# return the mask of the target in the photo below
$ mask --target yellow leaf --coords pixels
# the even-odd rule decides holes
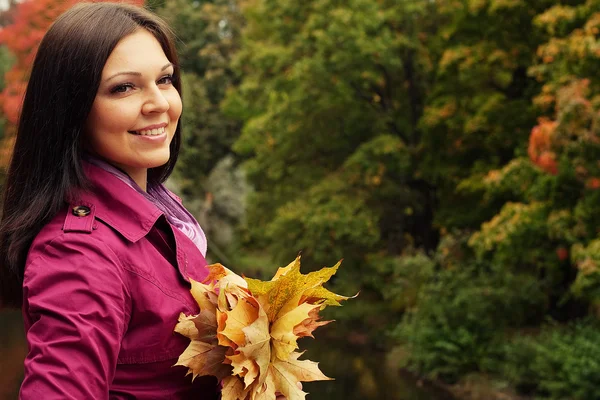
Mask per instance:
[[[210,285],[205,285],[190,278],[191,287],[191,293],[201,310],[206,310],[212,313],[215,312],[217,300],[217,296],[212,286]]]
[[[234,342],[230,340],[227,336],[221,334],[220,332],[225,329],[226,322],[228,315],[218,310],[216,313],[218,326],[217,327],[217,334],[218,344],[222,346],[229,346],[235,349],[237,347]]]
[[[306,393],[297,387],[298,382],[303,382],[323,380],[332,380],[319,371],[317,363],[307,360],[297,360],[303,353],[292,353],[287,361],[275,359],[269,367],[269,376],[267,379],[267,385],[270,385],[269,392],[274,391],[280,392],[285,396],[287,400],[305,400]]]
[[[236,400],[245,400],[244,389],[244,385],[241,379],[235,376],[228,376],[223,380],[222,384],[222,388],[221,395],[223,399]]]
[[[199,340],[208,343],[217,344],[216,332],[217,328],[216,313],[205,310],[203,310],[197,315],[185,316],[182,312],[179,317],[179,323],[175,326],[175,331],[193,340]]]
[[[259,367],[260,374],[258,384],[262,385],[265,379],[269,363],[271,359],[271,347],[270,345],[271,337],[269,333],[269,321],[262,307],[259,310],[258,318],[250,325],[244,328],[243,331],[246,337],[246,345],[237,349],[244,355],[244,356],[255,361]]]
[[[243,346],[246,344],[245,335],[242,329],[253,323],[258,317],[258,313],[259,305],[256,299],[252,297],[239,298],[234,308],[230,311],[225,312],[227,316],[223,329],[219,329],[218,334],[226,337],[238,346]]]
[[[294,261],[293,261],[285,267],[279,267],[277,271],[273,278],[270,280],[273,281],[277,280],[280,276],[284,275],[293,268],[295,267],[300,268],[300,260],[301,256],[299,254]]]
[[[257,363],[253,360],[248,358],[243,354],[239,353],[227,357],[231,362],[233,369],[232,373],[244,379],[244,387],[248,387],[251,383],[252,384],[259,374],[259,367]]]
[[[334,293],[323,287],[315,287],[317,288],[310,289],[304,292],[300,302],[305,302],[314,303],[318,302],[325,306],[341,306],[340,301],[347,300],[356,297],[357,295],[350,297],[341,295]]]
[[[279,269],[274,280],[266,282],[258,280],[246,278],[249,290],[259,301],[264,308],[270,321],[273,322],[280,316],[290,311],[299,305],[302,299],[306,299],[310,298],[312,303],[321,302],[326,302],[339,305],[339,301],[348,298],[343,296],[337,295],[323,288],[322,284],[326,282],[335,274],[341,263],[341,261],[332,267],[326,268],[304,275],[300,273],[300,257],[284,268]]]
[[[276,357],[282,360],[287,360],[292,352],[298,348],[297,343],[298,336],[294,335],[294,327],[300,324],[305,320],[309,318],[309,313],[316,308],[320,308],[320,305],[316,305],[307,303],[303,303],[285,314],[276,320],[271,327],[271,336],[273,339],[273,350]]]
[[[265,382],[261,385],[256,387],[251,396],[251,400],[276,400],[276,385],[273,378],[273,374],[269,373],[265,377]]]
[[[179,321],[175,327],[175,332],[179,333],[193,340],[200,340],[200,336],[198,330],[194,324],[193,319],[197,316],[187,316],[186,317],[184,313],[180,313],[178,321]]]

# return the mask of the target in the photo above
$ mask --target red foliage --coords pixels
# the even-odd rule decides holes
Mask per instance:
[[[544,118],[540,118],[538,125],[532,129],[529,141],[528,152],[530,159],[537,165],[545,171],[553,175],[557,174],[558,170],[555,154],[552,150],[552,135],[557,123]]]
[[[556,249],[556,253],[559,259],[559,260],[563,261],[567,259],[569,255],[569,254],[568,250],[564,247],[560,247]]]
[[[590,189],[599,189],[600,187],[600,178],[594,177],[592,177],[586,181],[585,186]]]

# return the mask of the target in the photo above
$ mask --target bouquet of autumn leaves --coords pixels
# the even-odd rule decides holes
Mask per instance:
[[[175,331],[191,339],[190,345],[179,358],[177,365],[186,366],[193,377],[208,375],[216,376],[222,384],[222,400],[274,400],[278,392],[290,400],[304,399],[306,394],[298,386],[298,382],[329,380],[318,368],[317,363],[307,360],[299,360],[297,340],[302,337],[311,336],[315,329],[332,321],[319,321],[319,311],[329,305],[339,306],[341,301],[349,298],[332,292],[321,286],[334,275],[340,264],[304,275],[300,273],[300,256],[284,268],[279,268],[270,282],[240,277],[220,264],[209,265],[209,274],[203,283],[192,281],[191,293],[200,307],[200,314],[188,316],[181,314]]]

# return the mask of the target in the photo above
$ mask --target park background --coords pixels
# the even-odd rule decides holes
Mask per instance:
[[[323,371],[337,380],[304,385],[311,399],[383,399],[424,400],[459,399],[600,399],[600,0],[152,0],[145,4],[168,21],[178,36],[184,95],[183,146],[177,170],[169,182],[197,217],[209,237],[209,257],[251,277],[269,279],[277,267],[288,264],[301,250],[304,272],[345,260],[330,287],[336,293],[361,295],[327,314],[337,321],[316,331],[316,340],[303,339],[307,357],[320,362]],[[7,166],[19,107],[35,49],[50,23],[76,0],[27,0],[6,2],[0,15],[1,139],[0,163]],[[0,313],[0,398],[16,398],[26,349],[18,310]]]

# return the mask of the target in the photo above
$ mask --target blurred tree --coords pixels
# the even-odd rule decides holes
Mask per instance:
[[[243,45],[233,62],[242,83],[226,97],[225,110],[245,123],[241,136],[233,148],[245,158],[245,169],[254,190],[249,198],[244,239],[248,249],[264,248],[280,264],[302,251],[306,266],[326,265],[345,257],[343,279],[355,289],[362,283],[362,299],[382,299],[391,270],[395,264],[392,259],[413,247],[435,248],[438,234],[433,226],[434,189],[417,172],[421,140],[418,125],[428,88],[432,80],[432,56],[427,48],[427,35],[436,31],[436,4],[427,2],[372,1],[368,0],[295,2],[262,0],[239,2],[247,23],[243,31]],[[387,318],[386,313],[370,313],[378,321]]]
[[[600,281],[596,277],[600,269],[596,266],[600,217],[600,210],[597,205],[600,186],[600,118],[600,81],[595,73],[600,64],[600,17],[598,0],[589,0],[572,6],[556,5],[535,16],[534,24],[549,37],[537,50],[537,60],[529,69],[529,74],[543,84],[533,102],[534,110],[543,114],[530,132],[527,152],[529,159],[517,158],[500,169],[489,171],[484,179],[465,181],[463,187],[475,193],[481,193],[475,188],[482,187],[487,202],[508,198],[514,201],[503,205],[499,214],[483,224],[481,230],[471,237],[470,243],[478,259],[487,259],[508,269],[526,271],[537,277],[548,295],[550,313],[555,317],[567,319],[586,311],[563,308],[575,294],[580,300],[588,301],[600,311]]]
[[[551,0],[482,0],[464,1],[444,0],[436,3],[442,24],[437,34],[430,41],[431,45],[441,47],[440,57],[435,60],[435,83],[427,98],[425,110],[420,122],[423,138],[421,170],[427,180],[436,187],[439,200],[435,221],[445,230],[477,228],[480,223],[493,216],[507,199],[499,199],[488,204],[481,204],[478,195],[459,190],[464,179],[482,179],[489,170],[505,165],[516,155],[523,154],[531,126],[535,124],[536,111],[530,100],[539,91],[540,83],[526,73],[533,61],[537,48],[547,37],[534,26],[534,17],[552,4]]]
[[[182,123],[184,138],[177,173],[177,179],[180,187],[185,195],[190,198],[203,198],[207,192],[202,183],[217,163],[227,155],[232,155],[230,147],[239,134],[240,124],[222,114],[220,104],[226,91],[236,84],[230,65],[230,59],[237,50],[240,40],[240,28],[244,24],[235,1],[226,0],[206,1],[171,0],[156,11],[166,19],[178,37],[180,60],[183,74],[185,112]]]
[[[381,237],[383,245],[394,253],[400,253],[410,223],[427,216],[416,197],[426,205],[426,196],[409,183],[414,151],[416,120],[407,110],[414,108],[418,116],[428,69],[426,51],[413,31],[400,28],[427,23],[423,17],[429,6],[425,3],[414,6],[392,2],[353,1],[343,5],[336,2],[311,2],[303,3],[260,1],[242,3],[248,19],[243,48],[235,61],[238,73],[244,78],[240,87],[227,98],[226,109],[246,122],[242,136],[234,146],[237,151],[249,158],[246,164],[250,179],[256,189],[249,206],[249,226],[255,240],[276,244],[280,255],[302,249],[322,260],[345,254],[359,254],[372,249]],[[282,236],[287,221],[298,225]],[[319,215],[305,215],[299,210],[307,207]],[[430,240],[427,232],[417,238],[422,241]],[[310,202],[320,202],[315,209]],[[330,253],[334,247],[339,254]],[[359,225],[352,229],[353,221]]]
[[[199,220],[210,242],[209,255],[228,264],[232,253],[228,248],[234,240],[233,230],[244,216],[243,200],[247,190],[244,177],[238,167],[237,158],[230,148],[240,133],[241,124],[221,111],[221,103],[227,90],[238,85],[231,68],[231,59],[238,49],[241,40],[240,31],[244,22],[236,1],[230,0],[198,1],[182,0],[174,0],[167,2],[155,1],[157,11],[170,25],[176,33],[182,71],[184,112],[182,120],[183,142],[173,182],[186,199],[187,204]]]

